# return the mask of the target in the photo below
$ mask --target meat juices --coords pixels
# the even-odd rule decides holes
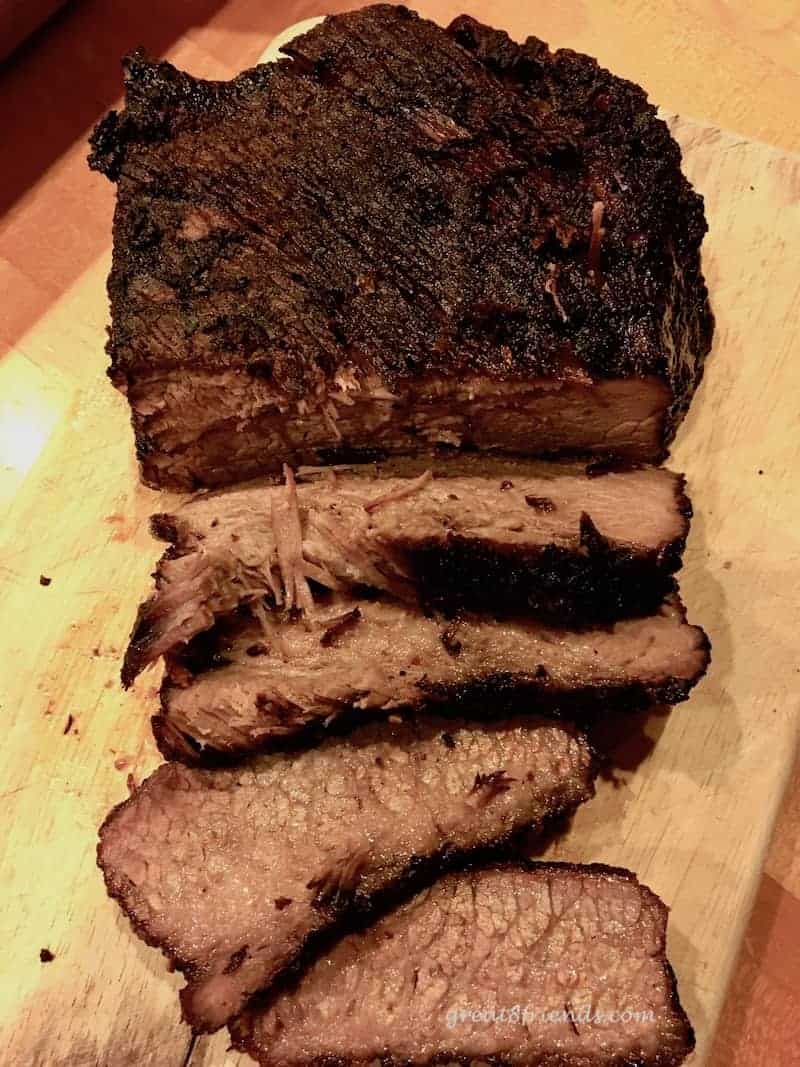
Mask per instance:
[[[445,30],[399,6],[380,5],[334,17],[284,47],[291,58],[257,67],[226,83],[202,81],[136,53],[127,60],[125,111],[111,113],[94,131],[91,164],[118,184],[111,277],[110,378],[130,401],[142,476],[149,485],[180,489],[227,484],[292,465],[468,449],[507,454],[611,454],[639,461],[660,461],[696,389],[714,329],[698,254],[706,227],[702,203],[681,172],[679,148],[640,88],[605,71],[592,58],[569,51],[552,52],[533,36],[521,45],[465,16]]]
[[[668,909],[628,871],[591,865],[531,864],[449,875],[364,931],[347,936],[308,969],[295,984],[275,993],[264,1007],[253,1007],[231,1025],[234,1045],[268,1067],[309,1067],[323,1063],[363,1067],[374,1061],[393,1067],[488,1061],[518,1067],[550,1065],[673,1067],[682,1063],[694,1047],[694,1035],[677,997],[673,973],[664,953]]]
[[[109,816],[101,829],[98,859],[110,894],[117,899],[144,941],[161,949],[185,973],[188,984],[181,995],[185,1017],[197,1031],[217,1029],[244,1007],[250,995],[267,986],[323,932],[352,919],[416,878],[427,877],[509,840],[515,833],[569,812],[593,793],[594,760],[586,741],[568,726],[530,718],[498,722],[478,731],[459,721],[433,719],[424,724],[378,723],[304,753],[262,757],[231,770],[206,771],[165,763]]]

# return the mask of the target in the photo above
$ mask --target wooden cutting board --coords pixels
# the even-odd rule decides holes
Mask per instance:
[[[128,695],[118,688],[120,654],[159,550],[147,533],[147,517],[171,501],[138,485],[126,404],[104,380],[107,254],[87,271],[0,363],[0,710],[6,731],[0,761],[0,795],[5,832],[0,859],[0,1061],[22,1067],[230,1067],[251,1062],[228,1052],[224,1033],[192,1044],[176,1008],[180,978],[168,975],[160,954],[142,945],[106,895],[95,862],[96,829],[110,806],[124,797],[129,773],[138,781],[159,762],[147,726],[155,705],[157,677],[150,674]],[[686,171],[706,198],[710,228],[703,256],[718,322],[715,349],[670,464],[687,472],[696,511],[681,583],[691,619],[706,626],[713,644],[713,666],[689,702],[668,716],[642,717],[608,732],[618,772],[599,783],[597,799],[578,813],[568,834],[548,850],[555,858],[628,865],[672,906],[669,952],[699,1040],[695,1063],[705,1060],[797,742],[800,661],[796,657],[800,576],[800,361],[792,357],[800,320],[800,279],[795,265],[800,239],[800,158],[681,118],[672,120],[673,131],[684,148]],[[40,962],[43,947],[55,954],[52,962]]]

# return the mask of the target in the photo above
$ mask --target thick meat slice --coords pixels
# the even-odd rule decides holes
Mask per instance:
[[[705,228],[702,203],[681,173],[679,148],[642,90],[573,51],[552,52],[535,37],[520,45],[468,18],[445,30],[399,6],[380,5],[332,17],[285,49],[293,57],[248,71],[228,83],[204,82],[136,53],[126,63],[126,110],[110,114],[94,132],[91,164],[118,183],[111,298],[110,375],[131,404],[142,475],[150,485],[180,488],[226,484],[300,463],[467,448],[520,454],[611,453],[639,460],[660,459],[690,401],[710,346],[712,323],[698,254]]]
[[[433,478],[431,471],[403,477],[350,472],[294,486],[291,477],[285,488],[264,484],[196,498],[176,512],[153,516],[153,532],[171,543],[156,572],[156,593],[140,610],[122,671],[127,686],[148,663],[214,625],[214,621],[240,606],[267,596],[276,607],[291,603],[298,578],[329,590],[365,586],[446,609],[522,610],[551,622],[583,625],[653,612],[673,586],[671,575],[680,565],[691,513],[682,477],[655,467],[587,476],[583,467],[552,463],[482,463],[482,472]],[[300,526],[302,542],[294,568],[281,566],[289,511]]]
[[[267,1067],[311,1067],[324,1063],[362,1067],[374,1061],[392,1067],[478,1061],[521,1067],[677,1067],[694,1047],[694,1035],[678,999],[674,976],[664,952],[668,909],[628,871],[592,865],[532,864],[451,874],[366,930],[346,937],[307,970],[296,985],[276,993],[267,1006],[252,1009],[232,1024],[233,1043]]]
[[[169,675],[162,689],[162,712],[153,725],[163,753],[183,759],[235,755],[300,740],[332,724],[406,709],[422,715],[439,706],[461,709],[465,714],[484,716],[504,710],[552,710],[567,714],[613,704],[674,703],[685,698],[708,664],[708,643],[702,630],[687,624],[678,600],[667,601],[657,615],[578,632],[557,630],[537,623],[464,617],[456,621],[442,620],[396,602],[340,599],[329,605],[329,618],[310,627],[301,618],[280,622],[263,612],[264,630],[253,621],[236,622],[227,632],[217,631],[213,646],[199,638],[180,659],[168,660]]]
[[[564,725],[534,720],[498,722],[481,731],[450,720],[424,724],[375,724],[303,754],[263,757],[230,771],[206,771],[164,764],[109,816],[101,829],[98,857],[109,889],[147,943],[162,948],[189,980],[182,996],[185,1017],[198,1031],[218,1028],[307,948],[311,938],[382,901],[416,877],[428,875],[576,806],[592,794],[593,758],[585,739]]]
[[[679,567],[691,513],[681,476],[655,468],[587,475],[583,468],[559,464],[503,464],[491,472],[432,477],[429,470],[407,478],[349,472],[295,486],[255,486],[199,497],[172,514],[154,516],[152,530],[172,543],[156,571],[156,594],[141,609],[124,664],[123,679],[127,685],[146,664],[212,626],[218,617],[265,596],[279,607],[294,600],[297,581],[311,581],[329,590],[359,586],[376,588],[413,603],[419,599],[446,609],[525,611],[558,624],[584,625],[655,611],[673,585],[671,574]],[[295,558],[284,569],[286,530],[291,528],[287,508],[301,528],[301,542]]]

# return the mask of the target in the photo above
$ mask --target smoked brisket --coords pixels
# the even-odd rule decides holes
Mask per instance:
[[[304,463],[465,449],[522,454],[609,454],[647,461],[661,460],[701,377],[713,330],[699,252],[706,227],[701,199],[682,175],[680,149],[641,88],[602,69],[593,58],[528,38],[522,45],[464,16],[445,30],[399,6],[379,5],[332,17],[283,49],[291,57],[244,72],[228,83],[203,81],[137,53],[125,61],[126,109],[108,114],[93,134],[91,164],[117,183],[111,299],[110,377],[130,402],[142,475],[147,484],[182,489],[226,484]]]
[[[679,1001],[674,976],[665,954],[667,908],[628,871],[592,865],[528,864],[449,875],[364,931],[349,934],[314,963],[295,984],[276,992],[266,1005],[249,1010],[231,1025],[234,1044],[266,1067],[316,1067],[321,1064],[362,1067],[377,1061],[388,1067],[480,1062],[518,1067],[678,1067],[694,1048],[694,1034]]]
[[[265,599],[275,608],[293,607],[298,581],[327,591],[370,586],[404,600],[448,611],[525,612],[555,624],[584,626],[654,612],[674,586],[672,574],[680,566],[691,510],[680,476],[655,468],[587,475],[582,468],[561,464],[505,463],[490,471],[434,478],[425,470],[416,477],[374,476],[370,469],[323,476],[308,483],[282,487],[259,484],[196,498],[175,512],[153,517],[153,532],[171,544],[156,570],[156,594],[141,608],[122,671],[125,685],[159,656],[181,646],[242,605]],[[291,546],[292,532],[301,539]]]
[[[304,753],[264,756],[231,770],[200,770],[176,764],[164,764],[109,815],[101,829],[98,859],[108,887],[146,943],[160,948],[188,978],[182,997],[185,1018],[198,1031],[218,1029],[300,955],[321,932],[365,914],[392,893],[505,842],[517,833],[571,811],[591,795],[595,760],[584,738],[565,725],[530,718],[498,722],[477,731],[458,721],[432,719],[424,725],[378,723]]]
[[[462,616],[452,621],[396,601],[355,599],[341,594],[330,598],[326,615],[313,620],[261,611],[258,618],[237,615],[192,641],[185,650],[168,656],[161,712],[152,725],[163,754],[183,760],[233,758],[261,749],[304,743],[331,728],[402,711],[423,717],[436,708],[484,718],[513,710],[582,716],[607,708],[676,703],[686,698],[708,664],[708,642],[702,630],[688,624],[678,598],[670,598],[655,615],[582,631],[566,631],[528,620]]]

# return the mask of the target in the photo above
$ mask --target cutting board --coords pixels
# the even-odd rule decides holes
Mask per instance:
[[[148,731],[159,679],[151,673],[128,695],[118,687],[119,658],[159,549],[147,532],[147,517],[173,501],[138,485],[126,404],[104,380],[107,253],[85,273],[0,361],[0,705],[5,731],[0,761],[0,797],[5,831],[0,860],[0,1060],[16,1067],[230,1067],[251,1062],[228,1051],[224,1033],[192,1043],[179,1018],[176,993],[181,984],[156,951],[143,947],[105,893],[95,862],[96,829],[109,808],[126,795],[126,779],[140,780],[159,762]],[[793,357],[800,309],[800,158],[678,117],[672,128],[684,150],[686,172],[706,198],[710,227],[703,258],[719,326],[703,383],[669,462],[687,473],[696,511],[681,582],[691,619],[706,626],[714,646],[711,670],[688,703],[672,712],[610,725],[607,738],[616,768],[546,855],[573,861],[601,861],[630,867],[672,907],[669,952],[699,1041],[694,1063],[705,1062],[796,746],[800,681],[797,593],[800,583],[800,361]]]

